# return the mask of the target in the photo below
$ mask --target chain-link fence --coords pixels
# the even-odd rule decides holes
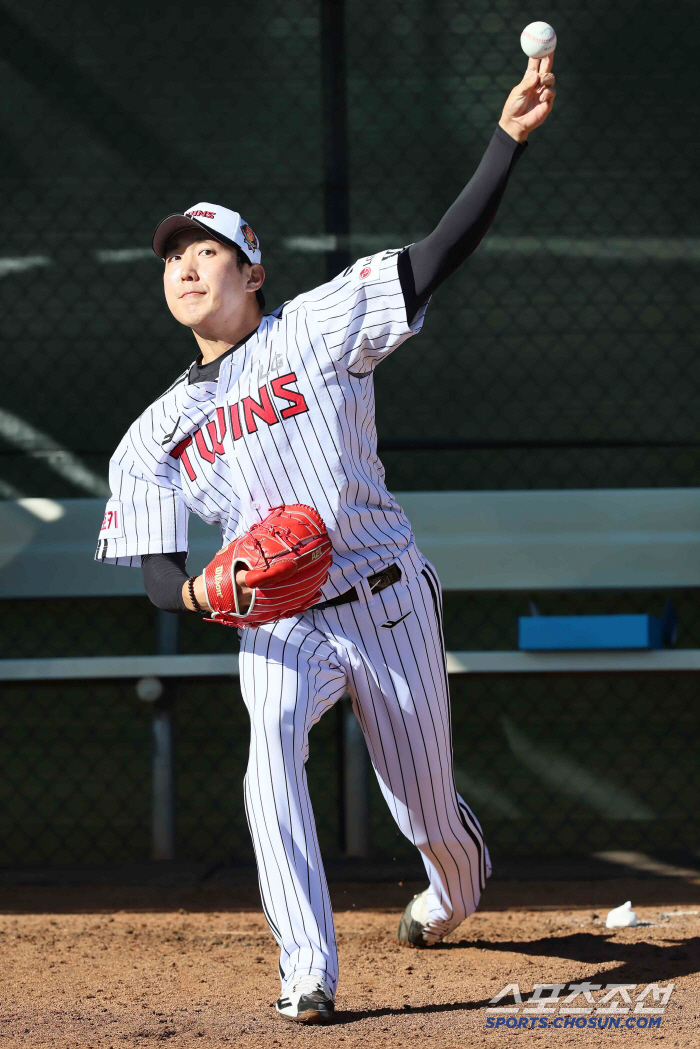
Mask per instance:
[[[509,90],[525,68],[517,36],[534,14],[512,0],[408,0],[399,7],[385,1],[292,0],[188,7],[174,3],[91,5],[4,0],[0,9],[4,163],[0,176],[6,219],[0,269],[6,359],[0,414],[0,497],[103,495],[108,458],[127,426],[194,356],[194,343],[166,311],[150,235],[159,218],[204,198],[239,208],[261,239],[270,307],[322,281],[345,258],[411,242],[430,230],[474,171]],[[434,296],[423,331],[376,371],[378,430],[389,486],[395,490],[692,486],[700,479],[695,403],[700,387],[696,278],[700,252],[700,212],[694,187],[693,75],[698,6],[682,0],[672,20],[660,4],[553,1],[545,14],[558,30],[558,104],[517,166],[493,229],[476,255]],[[496,854],[630,847],[689,848],[697,845],[697,775],[685,742],[698,726],[693,676],[472,677],[453,680],[456,759],[461,790],[482,817]],[[2,865],[123,859],[148,854],[149,719],[130,682],[5,685],[2,702]],[[249,857],[240,801],[247,725],[237,688],[221,681],[182,680],[175,687],[179,852],[192,857]],[[153,653],[155,612],[143,598],[0,602],[2,657]],[[512,648],[528,594],[446,594],[448,649]],[[324,848],[338,848],[337,739],[332,715],[314,729],[309,772]],[[666,594],[538,595],[540,611],[655,611]],[[230,632],[206,630],[184,617],[181,652],[219,651],[236,647]],[[675,594],[684,646],[700,646],[697,591]],[[378,796],[372,802],[374,852],[403,850]],[[589,781],[604,778],[618,807],[606,809]]]
[[[455,0],[348,3],[344,21],[322,16],[343,6],[323,0],[263,0],[254,6],[211,3],[197,12],[173,3],[102,5],[5,1],[0,9],[4,163],[0,177],[6,217],[0,271],[7,351],[0,430],[0,474],[7,494],[76,496],[98,488],[109,456],[128,425],[194,356],[192,336],[173,321],[162,302],[158,262],[150,251],[150,233],[161,216],[205,198],[239,208],[261,237],[270,307],[324,279],[327,260],[414,241],[432,228],[475,169],[506,96],[525,66],[517,38],[530,13],[512,0],[475,0],[467,9]],[[377,372],[378,421],[390,483],[395,489],[685,485],[697,483],[698,305],[696,278],[700,249],[700,212],[695,191],[692,98],[697,5],[683,0],[671,21],[660,4],[554,1],[547,14],[558,30],[559,99],[548,123],[534,135],[514,175],[494,227],[477,254],[436,294],[423,332]]]
[[[456,785],[481,819],[496,863],[515,857],[572,856],[614,850],[670,853],[696,850],[700,831],[697,801],[700,775],[691,745],[700,727],[696,674],[615,674],[451,676]],[[134,679],[116,682],[5,683],[0,704],[0,866],[35,866],[147,859],[151,854],[151,707],[138,698]],[[247,759],[248,719],[235,678],[189,678],[165,684],[175,724],[176,856],[225,863],[251,860],[252,852],[242,806],[242,782]],[[116,598],[104,601],[1,602],[3,657],[150,654],[156,647],[156,612],[145,599]],[[445,594],[446,638],[449,650],[516,648],[517,616],[526,613],[531,596],[542,613],[661,611],[666,597],[674,600],[681,624],[679,647],[700,648],[700,595],[693,589],[667,593]],[[342,853],[342,801],[340,711],[328,713],[312,731],[308,776],[324,856],[331,859]],[[370,856],[376,861],[410,861],[414,851],[399,835],[374,781],[370,793]],[[203,628],[197,616],[182,616],[180,650],[184,654],[236,650],[235,632]],[[89,630],[85,622],[90,611],[96,617]]]
[[[612,850],[670,854],[695,851],[698,840],[698,769],[692,745],[700,726],[695,675],[614,675],[514,679],[496,675],[452,679],[456,783],[482,822],[496,865],[516,857],[572,857]],[[132,683],[90,682],[4,686],[1,710],[2,746],[0,866],[39,866],[144,860],[150,857],[150,709],[138,700]],[[238,688],[229,681],[184,679],[175,684],[176,857],[224,863],[249,861],[253,855],[242,806],[242,783],[247,755],[248,721]],[[337,720],[328,713],[312,731],[308,776],[321,845],[327,860],[340,854]],[[374,781],[370,798],[370,856],[376,861],[415,859],[414,850],[399,834]]]

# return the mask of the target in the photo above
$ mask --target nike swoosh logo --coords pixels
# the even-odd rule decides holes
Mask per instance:
[[[413,612],[409,611],[404,615],[400,618],[394,621],[388,621],[385,623],[381,624],[382,627],[391,629],[407,618]]]
[[[181,416],[180,418],[179,416],[171,433],[171,434],[167,435],[161,442],[161,446],[163,446],[170,442],[173,438],[179,426]]]

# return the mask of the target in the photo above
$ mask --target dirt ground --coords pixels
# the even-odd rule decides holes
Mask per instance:
[[[489,885],[480,910],[438,948],[422,951],[398,946],[396,932],[401,909],[422,884],[332,885],[342,971],[334,1027],[302,1028],[279,1019],[271,1005],[279,993],[276,946],[268,930],[254,889],[186,889],[0,887],[0,1043],[16,1046],[133,1047],[166,1040],[173,1047],[321,1046],[346,1049],[424,1045],[437,1049],[516,1044],[598,1046],[624,1038],[626,1045],[700,1046],[700,883],[666,879],[661,881],[607,881],[583,883],[496,883]],[[585,980],[595,983],[676,983],[659,1029],[486,1028],[488,1001],[508,983],[518,983],[524,998],[536,983],[570,983]],[[644,926],[613,931],[604,928],[605,912],[630,898]]]

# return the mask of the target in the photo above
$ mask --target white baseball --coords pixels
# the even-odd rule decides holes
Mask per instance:
[[[542,58],[554,51],[557,43],[556,33],[552,26],[542,21],[537,21],[530,24],[522,31],[520,40],[522,49],[528,57]]]

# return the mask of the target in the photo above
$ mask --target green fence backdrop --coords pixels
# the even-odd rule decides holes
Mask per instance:
[[[0,256],[4,360],[0,399],[0,498],[102,495],[108,458],[127,426],[194,356],[193,337],[173,322],[162,301],[159,261],[150,253],[151,232],[160,218],[204,198],[239,209],[261,239],[269,307],[323,281],[349,258],[409,243],[429,231],[475,170],[508,92],[525,69],[518,33],[533,18],[548,18],[559,32],[557,106],[520,161],[493,229],[479,251],[434,297],[423,331],[376,371],[379,444],[390,487],[396,490],[693,486],[700,482],[698,449],[700,204],[697,192],[696,84],[697,3],[679,0],[672,13],[657,0],[553,0],[539,11],[512,0],[334,0],[266,0],[188,5],[175,0],[100,4],[3,0],[0,4],[1,187],[5,218]],[[496,855],[592,851],[609,847],[690,848],[698,844],[697,773],[685,741],[697,731],[698,703],[692,677],[462,680],[454,682],[456,758],[463,792],[481,815]],[[0,865],[119,860],[148,855],[148,723],[130,684],[6,686],[0,702]],[[238,692],[219,683],[181,681],[177,684],[179,843],[181,856],[243,858],[251,854],[240,803],[246,726]],[[153,610],[144,599],[0,602],[2,656],[153,652]],[[528,595],[454,595],[446,603],[449,647],[510,648]],[[622,821],[582,803],[533,773],[532,747],[609,778],[628,800]],[[327,850],[337,845],[336,738],[330,717],[314,729],[310,776]],[[662,594],[547,598],[548,609],[658,610]],[[698,594],[678,595],[682,644],[698,644]],[[222,648],[235,642],[184,622],[183,651]],[[375,854],[398,849],[377,796],[373,803]]]

